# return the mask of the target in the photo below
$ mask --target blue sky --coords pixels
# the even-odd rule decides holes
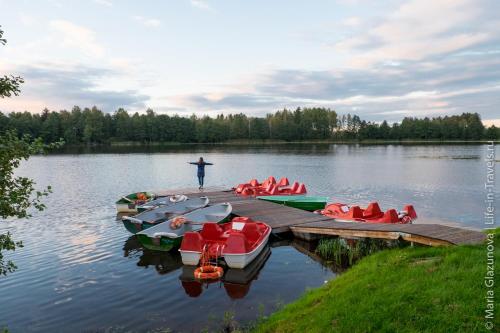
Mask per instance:
[[[434,116],[478,111],[486,121],[499,123],[500,83],[500,2],[491,0],[452,0],[367,1],[363,0],[305,1],[182,0],[158,1],[128,1],[106,0],[70,1],[55,0],[21,1],[0,1],[0,21],[9,44],[0,48],[0,73],[21,74],[26,80],[21,97],[0,100],[0,110],[40,112],[45,106],[53,110],[70,109],[73,105],[88,106],[96,105],[109,113],[120,107],[140,112],[151,106],[158,113],[198,114],[239,113],[262,115],[285,107],[324,106],[345,113],[359,114],[363,119],[397,121],[406,116]]]

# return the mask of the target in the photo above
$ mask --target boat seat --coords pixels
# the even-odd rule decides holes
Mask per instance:
[[[181,250],[188,251],[196,251],[201,252],[203,243],[202,236],[197,232],[185,232],[183,240],[181,246]]]
[[[299,187],[299,183],[295,181],[292,185],[291,189],[290,187],[290,192],[295,193],[293,192],[297,191]]]
[[[249,185],[247,184],[239,184],[236,189],[236,191],[235,189],[236,193],[240,193]]]
[[[345,216],[346,218],[357,219],[362,219],[363,217],[363,210],[358,206],[352,206],[346,214]]]
[[[289,181],[288,178],[284,177],[283,178],[282,177],[278,183],[278,186],[282,187],[283,186],[287,186],[289,185]]]
[[[251,247],[247,237],[241,233],[233,233],[228,236],[225,247],[224,246],[223,255],[225,251],[226,251],[230,253],[246,253],[248,248],[249,250]]]
[[[300,184],[296,191],[292,192],[294,193],[297,194],[303,194],[307,193],[307,191],[304,184]]]
[[[273,184],[269,187],[271,188],[267,191],[270,195],[275,195],[279,194],[278,186],[277,186]]]
[[[412,219],[416,219],[417,218],[417,214],[413,206],[414,205],[406,205],[403,210],[404,211],[405,211],[408,216]]]
[[[258,180],[257,179],[253,179],[250,181],[250,185],[253,187],[255,187],[259,186]]]
[[[366,218],[381,218],[384,214],[381,210],[378,203],[376,202],[371,202],[364,211],[363,213],[363,217]]]
[[[268,182],[271,184],[276,184],[276,180],[273,176],[269,176],[268,178]]]
[[[258,240],[261,236],[262,235],[256,223],[246,223],[242,231],[243,233],[246,237],[249,242],[254,242]]]
[[[376,222],[389,223],[398,223],[399,221],[398,214],[396,210],[394,209],[390,209],[386,211],[382,218],[381,218]]]
[[[200,233],[203,239],[208,240],[218,240],[223,233],[222,228],[216,223],[210,222],[208,223],[204,223],[202,229]]]

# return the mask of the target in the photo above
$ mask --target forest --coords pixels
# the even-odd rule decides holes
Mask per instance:
[[[385,121],[378,123],[363,120],[357,115],[338,115],[336,111],[326,108],[298,108],[294,110],[284,109],[262,117],[250,117],[243,114],[235,114],[199,117],[194,115],[187,117],[176,115],[159,114],[150,109],[143,113],[129,113],[121,108],[112,114],[104,112],[95,107],[82,109],[76,105],[71,111],[64,110],[57,112],[45,109],[40,113],[18,112],[5,113],[0,112],[0,133],[13,129],[20,135],[29,134],[33,137],[41,137],[46,143],[55,142],[62,138],[68,145],[93,144],[103,144],[115,142],[131,142],[150,143],[163,142],[192,143],[217,143],[232,140],[273,140],[296,141],[319,140],[343,141],[384,140],[496,140],[500,138],[500,129],[494,126],[485,128],[478,113],[465,113],[458,115],[430,118],[420,118],[406,117],[401,122],[390,124]]]

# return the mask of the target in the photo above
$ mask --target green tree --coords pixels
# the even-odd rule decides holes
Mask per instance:
[[[51,191],[50,186],[43,190],[35,190],[35,183],[32,179],[25,177],[18,177],[14,176],[14,171],[19,165],[22,160],[26,160],[33,154],[39,153],[50,147],[55,146],[56,144],[48,146],[44,144],[41,138],[32,140],[30,135],[26,134],[21,137],[17,136],[16,132],[9,130],[0,135],[0,218],[5,219],[9,217],[24,218],[30,217],[29,208],[33,207],[41,212],[45,207],[41,200],[45,196]],[[18,247],[22,247],[22,243],[11,238],[10,231],[5,234],[0,235],[0,275],[4,275],[15,270],[16,266],[12,261],[4,259],[3,251],[13,251]],[[4,79],[0,83],[0,98],[10,97],[13,95],[17,96],[20,91],[19,86],[23,81],[20,77],[11,79],[4,75]],[[0,44],[4,45],[7,41],[3,38],[3,31],[0,29]]]

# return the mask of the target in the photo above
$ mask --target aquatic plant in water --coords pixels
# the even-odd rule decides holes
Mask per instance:
[[[374,239],[367,238],[361,239],[328,238],[325,238],[320,240],[316,249],[315,252],[324,259],[342,267],[350,266],[363,257],[387,248],[400,247],[406,246],[405,244],[397,240],[393,241]]]

